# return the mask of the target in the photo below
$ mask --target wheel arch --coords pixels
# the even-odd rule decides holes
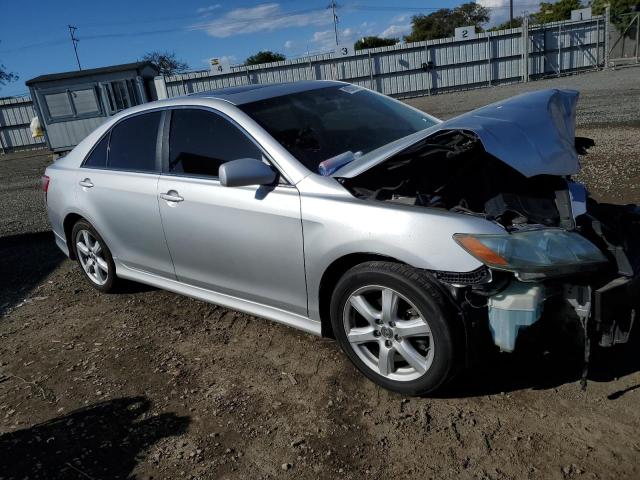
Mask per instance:
[[[372,261],[383,261],[403,264],[406,263],[392,257],[374,253],[359,252],[345,255],[336,259],[326,268],[321,277],[318,295],[319,305],[319,311],[321,323],[321,333],[323,337],[335,338],[331,324],[330,311],[331,296],[338,281],[347,271],[357,265]]]
[[[75,248],[73,246],[73,239],[71,238],[73,227],[79,220],[86,220],[83,216],[77,213],[73,212],[66,215],[63,221],[63,229],[69,253],[69,259],[76,260]]]

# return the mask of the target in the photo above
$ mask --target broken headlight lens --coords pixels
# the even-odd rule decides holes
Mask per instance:
[[[489,267],[517,273],[522,279],[561,275],[586,270],[592,270],[607,262],[607,258],[594,244],[579,234],[561,229],[539,229],[500,234],[454,234],[453,239],[470,254]]]

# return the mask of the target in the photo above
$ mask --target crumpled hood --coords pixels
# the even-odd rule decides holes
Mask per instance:
[[[446,130],[466,130],[474,132],[480,139],[486,151],[510,166],[527,177],[543,174],[564,176],[577,173],[580,167],[575,146],[575,122],[576,106],[579,93],[573,90],[548,89],[523,94],[477,109],[443,122],[367,154],[337,170],[332,176],[348,178],[354,177],[418,142],[438,132]]]

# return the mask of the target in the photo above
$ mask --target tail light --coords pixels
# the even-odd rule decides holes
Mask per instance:
[[[47,200],[47,196],[50,182],[50,177],[46,175],[43,175],[41,179],[42,190],[43,190],[45,197],[45,201]]]

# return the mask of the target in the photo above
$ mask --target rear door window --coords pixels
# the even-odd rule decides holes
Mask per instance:
[[[154,172],[158,170],[156,164],[156,147],[159,123],[161,116],[161,112],[152,112],[127,118],[116,125],[111,131],[107,164],[108,169],[144,172]]]
[[[91,168],[105,168],[107,163],[107,157],[109,138],[108,133],[94,148],[90,154],[85,161],[83,166]]]
[[[168,173],[179,175],[195,176],[218,177],[218,168],[224,163],[236,159],[247,158],[262,159],[262,151],[237,127],[223,117],[212,112],[200,109],[174,109],[172,113],[169,140],[169,160],[167,168]]]

